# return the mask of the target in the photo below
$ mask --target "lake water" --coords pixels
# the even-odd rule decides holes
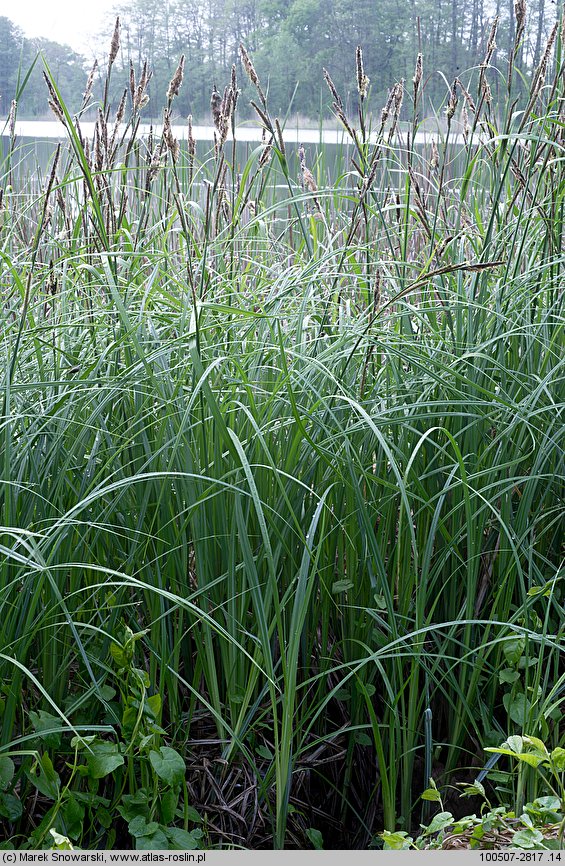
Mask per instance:
[[[9,145],[7,124],[0,131],[0,183],[4,183],[3,174],[9,170],[10,183],[17,181],[26,184],[41,184],[49,170],[56,142],[67,140],[68,136],[63,125],[55,119],[47,121],[16,121],[16,150],[11,159],[6,161]],[[298,145],[305,145],[307,165],[315,172],[322,167],[322,176],[330,186],[340,176],[345,166],[350,166],[350,159],[355,153],[355,147],[345,130],[333,128],[300,128],[288,126],[283,135],[293,176],[299,176]],[[257,147],[261,147],[263,130],[257,122],[249,122],[236,127],[237,159],[239,166],[243,166]],[[383,182],[388,188],[392,176],[406,168],[406,131],[399,130],[392,141],[393,159],[387,161],[387,178]],[[212,158],[213,126],[198,125],[193,127],[193,135],[197,144],[196,159],[203,163]],[[421,153],[426,165],[431,157],[432,139],[441,147],[443,131],[439,127],[434,131],[418,131],[415,140],[415,149]],[[464,143],[462,136],[452,131],[449,140],[449,164],[454,167],[462,156]],[[157,139],[163,130],[161,125],[141,124],[136,135],[138,141],[146,140],[151,130]],[[174,135],[185,152],[189,126],[178,124],[172,127]],[[95,123],[86,121],[81,123],[82,136],[92,143]],[[381,183],[380,169],[375,183]]]
[[[310,129],[287,127],[283,134],[284,141],[290,144],[314,144],[343,145],[352,142],[344,129],[328,128],[310,128]],[[16,121],[15,134],[22,139],[66,139],[66,133],[61,123],[57,121],[24,121]],[[236,129],[236,139],[241,142],[262,142],[262,130],[258,125],[240,125]],[[214,126],[193,126],[194,139],[198,141],[213,141]],[[417,132],[415,142],[418,147],[431,142],[432,137],[436,139],[442,134],[439,130],[435,132]],[[181,141],[187,139],[189,128],[185,125],[173,125],[174,136]],[[80,127],[86,137],[91,138],[94,131],[94,122],[83,122]],[[150,124],[141,124],[139,130],[141,136],[148,136],[151,128]],[[450,140],[456,144],[464,143],[461,135],[451,135]],[[162,129],[158,123],[152,126],[154,134],[159,135]],[[6,128],[2,135],[8,134]],[[230,133],[228,140],[232,139]]]

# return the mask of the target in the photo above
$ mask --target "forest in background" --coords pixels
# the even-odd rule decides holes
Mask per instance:
[[[128,67],[131,59],[137,75],[146,59],[153,72],[145,118],[159,119],[166,100],[166,91],[181,54],[186,56],[186,83],[176,102],[177,117],[192,114],[195,119],[209,121],[211,82],[221,90],[230,78],[232,64],[240,67],[239,45],[242,41],[251,53],[262,81],[268,84],[269,101],[274,111],[312,119],[330,116],[329,95],[323,88],[322,69],[327,68],[339,92],[345,95],[347,110],[355,110],[357,95],[352,83],[352,62],[357,44],[362,47],[370,86],[368,106],[379,112],[389,88],[399,79],[411,80],[418,51],[423,52],[426,83],[424,114],[429,115],[440,110],[449,92],[449,85],[456,76],[468,77],[484,55],[490,24],[497,15],[500,21],[492,66],[506,62],[516,37],[516,10],[524,0],[468,0],[410,0],[406,3],[395,0],[257,0],[128,0],[117,4],[113,13],[121,18],[122,42],[117,64]],[[83,57],[67,47],[46,40],[26,39],[19,28],[6,17],[0,17],[0,109],[6,116],[12,99],[18,96],[18,116],[34,117],[49,116],[40,63],[33,63],[41,50],[69,108],[78,111],[86,75],[95,57]],[[538,0],[528,6],[527,25],[514,66],[528,87],[531,71],[537,67],[546,36],[561,12],[561,3]],[[93,53],[101,60],[106,54],[113,24],[109,17],[107,29],[93,40]],[[503,78],[496,78],[492,89],[505,90]],[[105,67],[102,61],[99,85]]]

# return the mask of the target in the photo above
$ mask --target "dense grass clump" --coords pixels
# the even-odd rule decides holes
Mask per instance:
[[[256,109],[265,132],[263,145],[247,152],[232,139],[238,94],[236,76],[212,103],[217,132],[213,151],[200,159],[191,134],[179,144],[170,118],[183,67],[170,85],[162,136],[148,141],[137,136],[148,72],[132,82],[115,118],[102,103],[93,141],[87,141],[48,77],[50,100],[68,135],[43,176],[17,170],[21,153],[13,136],[4,158],[5,190],[1,215],[2,327],[0,669],[1,693],[0,809],[4,837],[17,846],[47,847],[55,831],[86,847],[309,846],[322,836],[327,847],[367,847],[376,831],[419,823],[421,794],[432,774],[438,786],[473,778],[485,762],[483,750],[521,732],[563,747],[563,588],[562,584],[564,171],[562,54],[554,33],[526,104],[518,112],[510,87],[495,107],[488,84],[490,59],[447,95],[445,125],[421,148],[414,144],[423,97],[420,59],[414,80],[413,123],[398,127],[404,88],[398,83],[378,121],[366,116],[362,57],[358,54],[359,118],[350,120],[329,77],[336,112],[348,141],[331,163],[326,152],[290,152],[258,79]],[[518,804],[540,793],[538,775],[500,760],[490,796]],[[252,82],[255,71],[245,51],[243,62]]]

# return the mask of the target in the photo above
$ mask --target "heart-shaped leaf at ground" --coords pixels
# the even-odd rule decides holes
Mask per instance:
[[[136,838],[136,850],[169,850],[169,843],[162,829],[158,829],[156,832],[149,836],[140,836]]]
[[[539,830],[528,828],[515,832],[512,838],[512,844],[520,848],[531,849],[538,847],[540,843],[542,843],[544,839],[543,835]]]
[[[200,839],[203,834],[201,830],[186,831],[180,828],[168,827],[164,831],[170,843],[170,850],[191,850],[198,849],[200,844]]]
[[[129,822],[128,827],[130,833],[135,839],[135,846],[136,850],[168,850],[168,843],[162,827],[156,822],[147,822],[144,816],[137,816]]]
[[[159,828],[158,822],[147,822],[144,816],[137,816],[129,822],[128,827],[130,833],[133,837],[137,838],[141,836],[149,836],[156,832]]]
[[[184,760],[180,754],[175,750],[169,747],[162,747],[157,751],[151,751],[149,756],[152,767],[159,778],[172,787],[181,784],[184,780],[186,768]]]

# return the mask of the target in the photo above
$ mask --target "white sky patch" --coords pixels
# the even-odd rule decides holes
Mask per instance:
[[[60,43],[69,45],[75,50],[90,58],[94,49],[95,37],[106,29],[110,40],[112,28],[112,10],[116,0],[97,0],[89,3],[84,0],[12,0],[0,0],[0,16],[5,16],[19,26],[27,37],[43,37]]]

